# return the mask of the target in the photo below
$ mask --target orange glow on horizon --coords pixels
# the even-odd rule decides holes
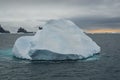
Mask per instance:
[[[94,30],[87,30],[84,32],[91,33],[120,33],[120,29],[98,29]]]

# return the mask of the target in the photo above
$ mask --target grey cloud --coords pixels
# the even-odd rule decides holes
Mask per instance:
[[[77,24],[79,26],[84,29],[94,29],[107,28],[120,28],[120,17],[115,17],[111,18],[107,17],[97,17],[93,16],[95,17],[90,17],[76,18],[71,18],[71,20]]]
[[[47,4],[52,5],[57,5],[61,4],[62,5],[63,4],[64,5],[79,6],[87,6],[85,7],[89,6],[93,6],[106,5],[115,5],[117,2],[117,4],[120,3],[120,0],[0,0],[0,5],[7,5],[5,6],[9,5],[7,6],[12,5],[17,5],[15,4],[19,5],[17,4],[21,5],[19,4],[24,5],[42,5],[43,3],[43,5]]]
[[[13,17],[11,18],[15,18],[18,17],[23,18],[21,17],[26,18],[31,16],[32,19],[32,17],[36,17],[43,16],[41,17],[54,15],[58,16],[61,16],[61,18],[67,18],[69,16],[69,20],[70,19],[76,23],[76,24],[85,29],[100,28],[120,28],[120,8],[120,0],[0,0],[0,18],[5,18],[7,19]],[[36,13],[30,14],[28,14],[34,12],[32,11],[36,12]],[[43,14],[46,13],[46,15],[41,15],[42,13]],[[40,16],[39,13],[40,13],[41,13]],[[36,14],[37,12],[38,14]],[[66,16],[67,14],[68,16]],[[41,20],[40,18],[39,20]]]

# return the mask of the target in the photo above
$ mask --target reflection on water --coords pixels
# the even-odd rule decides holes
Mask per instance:
[[[10,49],[4,49],[0,50],[0,56],[12,56],[12,48],[8,48]]]

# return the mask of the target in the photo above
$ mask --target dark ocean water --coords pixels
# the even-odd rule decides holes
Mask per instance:
[[[102,50],[100,54],[90,58],[84,60],[72,61],[37,61],[21,60],[13,57],[12,54],[12,48],[15,41],[18,37],[25,35],[34,35],[32,34],[0,34],[0,80],[120,80],[120,34],[88,34],[101,48]]]

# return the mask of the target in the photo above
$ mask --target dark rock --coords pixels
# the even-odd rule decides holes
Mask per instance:
[[[42,30],[44,28],[40,27],[39,26],[39,30]]]
[[[10,31],[6,30],[3,29],[1,25],[0,26],[0,33],[10,33]]]
[[[23,33],[27,33],[27,30],[23,29],[25,28],[20,27],[17,32],[18,33],[22,32]]]
[[[21,27],[20,27],[17,32],[18,33],[32,33],[34,32],[29,32],[23,28]]]

